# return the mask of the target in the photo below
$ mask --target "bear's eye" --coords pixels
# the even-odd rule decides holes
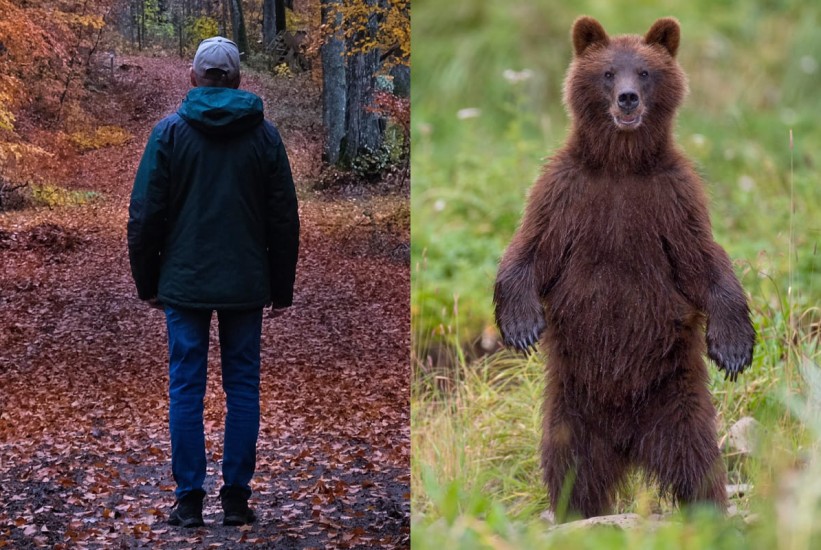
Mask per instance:
[[[649,72],[646,70],[642,70],[639,74],[640,77],[642,78],[646,78],[649,76]]]
[[[610,71],[606,71],[604,75],[606,79],[610,80],[611,79],[614,77],[613,73]]]

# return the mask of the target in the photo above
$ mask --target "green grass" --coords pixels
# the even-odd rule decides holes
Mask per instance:
[[[412,441],[413,547],[418,548],[812,548],[821,546],[811,518],[821,507],[815,447],[821,436],[812,384],[821,358],[818,347],[821,294],[821,186],[819,182],[821,131],[816,114],[821,111],[821,7],[811,0],[719,1],[582,0],[578,2],[453,0],[446,9],[431,0],[416,0],[413,17],[412,219],[414,374],[412,390]],[[491,296],[498,260],[519,222],[527,192],[545,160],[564,139],[568,121],[561,102],[562,79],[570,57],[569,28],[580,13],[596,16],[610,33],[643,33],[658,16],[675,15],[683,25],[679,60],[689,77],[691,92],[679,115],[677,141],[698,165],[706,180],[715,237],[735,261],[736,271],[750,297],[759,338],[753,368],[737,385],[727,383],[713,370],[713,388],[721,432],[744,415],[754,416],[766,429],[761,454],[742,464],[727,456],[731,480],[754,484],[754,493],[735,504],[760,515],[757,524],[708,517],[682,518],[665,528],[624,533],[608,529],[566,536],[548,532],[538,516],[548,506],[537,463],[543,370],[541,358],[499,354],[479,362],[469,362],[463,350],[493,328]],[[617,499],[618,512],[673,511],[635,476]],[[512,83],[503,76],[504,70],[530,70],[530,78]],[[445,362],[428,362],[429,351],[445,345]],[[462,119],[456,114],[468,107],[479,115]],[[784,489],[792,478],[796,489]]]
[[[30,203],[34,206],[44,206],[49,208],[67,206],[79,206],[97,200],[101,197],[101,193],[94,191],[71,190],[60,187],[56,185],[46,184],[30,184],[29,189],[31,194]]]
[[[818,365],[821,354],[815,340],[787,344],[785,322],[771,327],[757,326],[763,338],[753,367],[737,385],[728,382],[713,368],[711,383],[719,415],[719,434],[743,416],[753,416],[763,428],[758,449],[752,458],[740,459],[725,451],[730,483],[752,483],[754,492],[732,503],[745,513],[758,513],[759,521],[748,526],[740,516],[726,521],[709,515],[681,518],[670,502],[658,499],[654,487],[646,485],[636,473],[616,498],[616,512],[647,516],[651,513],[673,514],[669,525],[657,532],[647,526],[636,533],[588,532],[566,536],[549,532],[539,516],[547,507],[547,495],[541,483],[537,452],[540,432],[540,405],[543,386],[542,358],[502,353],[472,364],[461,361],[456,368],[423,374],[418,364],[412,392],[412,446],[413,548],[566,548],[565,544],[581,544],[580,548],[632,548],[639,535],[645,548],[817,548],[821,538],[813,515],[821,512],[821,462],[817,461],[818,442],[821,435],[821,370]]]

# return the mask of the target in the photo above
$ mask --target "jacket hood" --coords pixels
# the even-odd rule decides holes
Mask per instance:
[[[263,105],[262,100],[256,95],[248,91],[229,88],[207,87],[196,87],[189,91],[178,111],[179,116],[197,129],[208,134],[230,135],[241,133],[260,124],[264,120]]]

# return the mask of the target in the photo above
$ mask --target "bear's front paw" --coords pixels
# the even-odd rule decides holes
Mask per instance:
[[[546,326],[543,313],[540,308],[525,312],[518,312],[499,319],[499,325],[503,340],[505,345],[524,352],[537,351],[535,346]]]
[[[748,324],[733,331],[720,330],[720,323],[710,323],[707,332],[707,339],[708,355],[717,365],[719,369],[725,371],[725,378],[735,382],[739,374],[751,366],[755,337],[754,329]]]

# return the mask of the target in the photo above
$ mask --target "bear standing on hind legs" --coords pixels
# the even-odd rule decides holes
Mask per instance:
[[[608,36],[596,19],[581,17],[571,30],[575,55],[565,79],[564,99],[573,123],[566,143],[551,159],[530,193],[523,220],[501,262],[494,293],[497,321],[506,345],[527,351],[540,339],[549,355],[540,458],[554,513],[566,502],[568,512],[589,517],[608,513],[614,492],[630,466],[638,466],[678,503],[710,502],[723,511],[727,506],[726,473],[717,445],[715,411],[707,385],[708,375],[702,356],[706,353],[733,380],[751,364],[755,336],[746,299],[725,251],[714,241],[701,180],[674,143],[672,131],[676,112],[687,91],[686,77],[675,59],[681,31],[675,18],[658,19],[645,35]]]

